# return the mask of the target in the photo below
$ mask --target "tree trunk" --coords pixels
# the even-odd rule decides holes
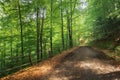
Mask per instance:
[[[11,35],[10,44],[11,50],[10,48],[11,58],[11,64],[13,61],[12,57],[13,55],[13,39],[12,35],[13,37],[12,33],[13,35],[12,30],[11,28]]]
[[[22,63],[24,63],[23,59],[24,61],[24,56],[23,43],[23,30],[22,19],[21,12],[21,8],[19,0],[18,1],[18,6],[19,16],[20,28],[20,32],[21,36],[20,34],[21,38],[20,36],[21,40],[21,49],[22,59]]]
[[[6,54],[6,43],[4,39],[4,47],[3,45],[4,48],[2,57],[3,67],[3,68],[7,67],[5,66],[6,64],[5,58]]]
[[[36,45],[38,46],[36,46],[37,52],[36,50],[37,54],[37,62],[39,62],[40,58],[40,51],[39,47],[40,41],[40,25],[39,12],[39,8],[37,8],[37,12],[36,16],[37,16],[36,20],[37,24],[36,22],[37,26],[36,30],[37,34],[37,41]]]
[[[51,8],[53,8],[53,4],[52,0],[50,0],[51,2],[51,7],[50,20],[50,58],[53,54],[52,43],[52,25],[53,21],[52,18],[53,14],[51,13],[53,13],[53,9]]]
[[[71,34],[70,23],[70,19],[69,15],[68,10],[66,10],[67,18],[67,25],[68,37],[69,44],[69,48],[71,48]]]
[[[16,67],[18,64],[18,59],[19,61],[18,56],[18,45],[16,45],[16,58],[17,56],[16,61]]]
[[[63,11],[62,0],[61,1],[61,32],[62,44],[62,49],[63,51],[65,47],[64,40],[64,32],[63,28],[64,30],[63,21]]]
[[[70,36],[69,34],[70,42],[70,47],[73,47],[73,43],[72,34],[72,0],[70,0]]]
[[[42,20],[40,32],[40,47],[41,59],[42,61],[43,55],[42,46],[43,42],[42,41],[43,37],[43,33],[44,21],[44,7],[43,9],[42,16]]]
[[[29,62],[32,66],[33,64],[31,54],[31,48],[29,46]]]

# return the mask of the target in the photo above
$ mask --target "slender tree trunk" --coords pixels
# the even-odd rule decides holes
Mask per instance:
[[[64,40],[64,32],[63,27],[64,29],[63,22],[63,8],[62,3],[63,5],[62,0],[61,1],[61,32],[62,44],[62,49],[63,51],[65,47]]]
[[[36,17],[37,26],[36,30],[37,34],[37,41],[36,45],[38,46],[36,46],[37,52],[36,50],[37,54],[37,62],[39,62],[40,58],[40,51],[39,47],[40,41],[40,34],[39,36],[40,32],[40,24],[39,13],[39,9],[37,7],[37,15],[36,13],[37,19]]]
[[[44,55],[46,60],[48,57],[49,56],[45,53],[47,53],[46,50],[47,52],[46,46],[46,42],[44,42]]]
[[[70,43],[69,38],[69,15],[67,7],[68,5],[67,1],[65,0],[65,5],[66,3],[65,7],[66,11],[65,9],[66,13],[67,16],[66,17],[67,23],[66,28],[67,30],[65,36],[66,40],[65,38],[66,48],[67,50],[69,47],[69,41]]]
[[[66,45],[66,49],[70,48],[69,47],[69,39],[68,34],[69,34],[67,30],[67,34],[65,36],[66,40],[65,38]],[[68,28],[67,29],[68,31]]]
[[[69,34],[70,42],[70,47],[73,47],[73,43],[72,34],[72,0],[70,0],[70,36]]]
[[[66,8],[67,20],[67,28],[69,40],[68,43],[69,41],[69,48],[73,47],[72,32],[72,0],[70,0],[70,6],[69,4],[70,10],[70,12],[67,8],[67,5]],[[66,2],[66,4],[67,4],[67,3]]]
[[[29,46],[29,62],[32,66],[33,64],[31,54],[31,48]]]
[[[16,63],[18,66],[18,45],[16,45]]]
[[[52,7],[53,9],[53,4],[52,0],[50,0],[51,2],[51,7],[50,20],[50,56],[54,55],[53,54],[52,43],[52,25],[53,21],[52,18],[53,14],[53,10]]]
[[[79,40],[77,35],[74,34],[75,38],[74,42],[75,41],[73,44],[73,46],[77,46],[78,44],[78,40]],[[72,10],[73,14],[76,7],[77,1],[78,0],[75,0],[73,8],[73,12]],[[76,25],[77,20],[75,18],[74,21],[74,25]],[[74,33],[76,33],[77,28],[75,26],[75,30]],[[73,34],[73,33],[72,32],[72,34]]]
[[[68,34],[69,40],[68,38],[69,44],[69,49],[71,46],[71,35],[70,22],[70,17],[67,9],[66,12],[68,14],[67,17],[67,26]]]
[[[7,67],[5,66],[6,62],[5,60],[6,52],[6,43],[4,39],[4,46],[3,57],[2,55],[3,59],[3,68]]]
[[[18,1],[18,5],[19,17],[20,26],[20,30],[21,38],[20,36],[21,40],[21,49],[22,59],[22,63],[24,63],[24,60],[23,62],[24,58],[24,52],[23,48],[24,50],[23,43],[23,30],[22,19],[21,12],[21,8],[19,0]]]
[[[41,59],[42,61],[43,55],[42,47],[43,41],[42,43],[43,36],[43,32],[44,20],[44,9],[43,7],[42,19],[41,27],[40,32],[40,47]]]
[[[11,38],[10,43],[11,47],[10,45],[11,49],[10,48],[11,57],[11,62],[13,62],[12,55],[13,57],[13,46],[12,48],[13,44],[13,39],[12,35],[13,37],[12,32],[12,28],[11,30]]]
[[[2,70],[2,46],[0,44],[0,51],[1,55],[0,53],[0,60],[1,58],[0,63],[0,70]]]

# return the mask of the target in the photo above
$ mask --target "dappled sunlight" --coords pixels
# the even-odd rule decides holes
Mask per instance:
[[[12,76],[9,76],[7,78],[3,78],[2,80],[11,80],[11,77],[13,80],[16,80],[17,79],[18,80],[26,79],[26,78],[34,78],[34,77],[40,77],[41,76],[47,75],[52,70],[52,66],[49,65],[44,65],[39,67],[33,67],[34,68],[28,69],[28,70],[24,71],[23,72],[21,71],[19,73],[16,73],[15,75]],[[8,79],[7,79],[8,78]]]
[[[101,53],[101,52],[89,47],[83,46],[81,47],[77,47],[72,49],[68,51],[63,52],[63,54],[60,54],[52,58],[42,62],[34,66],[23,70],[18,72],[15,74],[2,79],[1,80],[34,80],[117,80],[117,79],[119,80],[120,69],[119,68],[114,66],[108,63],[113,59],[107,57],[104,53]],[[111,77],[113,78],[110,78]]]
[[[28,78],[26,79],[31,78],[38,77],[46,75],[50,73],[50,72],[53,68],[52,64],[51,66],[49,62],[49,65],[47,61],[45,64],[44,62],[44,64],[40,66],[38,65],[39,66],[34,66],[30,68],[23,71],[21,71],[12,76],[10,76],[8,76],[8,80],[11,80],[11,77],[13,78],[13,80],[15,79],[20,80],[24,79]],[[6,80],[7,78],[4,79],[4,78],[1,80]]]
[[[69,78],[67,77],[60,77],[54,76],[53,78],[53,76],[48,79],[50,80],[62,80],[60,79],[65,80],[69,80]]]
[[[99,74],[104,72],[105,73],[116,71],[118,71],[119,70],[120,72],[120,69],[113,66],[109,64],[107,64],[98,60],[95,59],[93,60],[81,61],[80,63],[75,65],[75,67],[78,67],[86,69],[90,69],[94,71]]]
[[[37,75],[41,76],[39,75],[44,75],[48,73],[49,73],[49,71],[53,68],[51,66],[47,65],[45,66],[41,66],[43,67],[34,68],[36,69],[32,71],[32,75],[34,76],[35,75],[36,76]]]
[[[65,56],[72,52],[73,51],[79,48],[77,47],[75,47],[71,49],[63,52],[62,54],[59,54],[55,56],[54,57],[47,60],[43,61],[40,63],[31,67],[21,70],[17,72],[12,75],[10,75],[1,79],[2,80],[12,80],[10,79],[15,80],[33,80],[37,78],[37,79],[42,77],[43,76],[50,74],[54,69],[56,66],[57,65],[61,63],[61,61],[64,57]],[[60,72],[60,70],[57,70],[56,73]],[[46,76],[45,79],[47,78]]]

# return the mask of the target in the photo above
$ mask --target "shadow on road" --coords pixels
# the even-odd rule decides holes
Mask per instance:
[[[73,49],[68,52],[62,53],[67,55],[64,55],[59,59],[60,56],[59,56],[52,61],[51,63],[55,63],[56,64],[55,61],[59,63],[59,64],[55,65],[52,70],[48,68],[50,67],[46,65],[45,64],[42,68],[42,70],[39,66],[33,68],[39,68],[41,69],[36,70],[33,69],[32,71],[28,70],[26,75],[22,74],[22,73],[17,75],[17,77],[13,76],[15,77],[10,76],[8,79],[7,78],[3,80],[119,80],[120,80],[120,69],[116,69],[113,65],[109,64],[108,61],[114,60],[114,59],[108,56],[103,52],[95,49],[88,46],[81,46],[83,47],[78,47],[74,49]],[[40,75],[40,72],[46,70],[46,73],[44,75]],[[19,79],[21,75],[21,77],[23,78]],[[29,76],[26,76],[27,75]]]

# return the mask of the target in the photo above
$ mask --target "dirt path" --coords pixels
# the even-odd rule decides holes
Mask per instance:
[[[70,52],[68,52],[70,53],[65,55],[59,60],[59,64],[55,65],[52,69],[47,66],[44,68],[42,69],[46,70],[46,72],[45,74],[41,76],[39,75],[40,69],[37,70],[37,72],[35,72],[35,69],[31,75],[30,74],[30,70],[26,71],[29,72],[29,74],[26,75],[28,76],[23,76],[25,77],[20,79],[20,77],[15,78],[15,75],[8,77],[10,78],[2,79],[5,80],[120,80],[120,71],[119,67],[116,67],[110,64],[111,61],[113,61],[113,58],[106,56],[103,52],[93,49],[94,48],[83,46],[85,47],[80,47],[75,49]],[[37,73],[38,74],[33,76],[33,74],[34,74]],[[16,76],[20,75],[20,73],[16,75]]]

